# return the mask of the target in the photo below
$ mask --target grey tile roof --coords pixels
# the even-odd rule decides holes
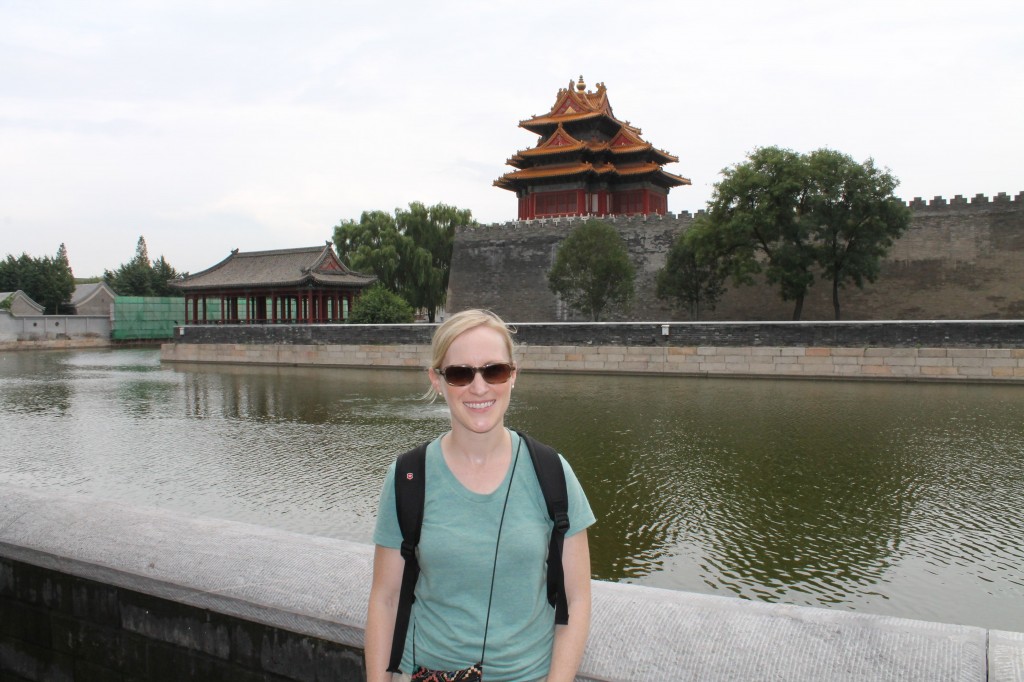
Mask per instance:
[[[117,295],[104,281],[93,283],[82,283],[76,285],[71,297],[70,303],[73,307],[80,305],[100,290],[106,289],[111,298]]]
[[[236,249],[224,260],[205,270],[174,281],[172,285],[184,291],[213,289],[296,286],[311,283],[329,287],[364,288],[376,281],[376,277],[355,272],[344,265],[334,253],[330,241],[324,246],[320,246],[266,251],[240,252]]]

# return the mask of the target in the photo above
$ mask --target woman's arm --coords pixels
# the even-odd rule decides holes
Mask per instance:
[[[391,682],[392,676],[387,670],[390,655],[397,609],[405,562],[399,550],[376,545],[375,550],[373,576],[370,594],[365,635],[365,655],[368,682]]]
[[[590,583],[591,569],[587,531],[583,530],[565,539],[563,549],[563,570],[569,617],[567,625],[556,625],[555,630],[552,661],[547,682],[571,682],[577,673],[589,633],[591,605],[591,594]]]

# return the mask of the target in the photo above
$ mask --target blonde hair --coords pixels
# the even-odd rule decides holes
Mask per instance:
[[[489,310],[475,309],[467,309],[459,312],[450,317],[438,327],[432,338],[431,357],[431,368],[436,370],[440,368],[450,347],[457,337],[469,330],[478,327],[483,326],[493,329],[501,334],[504,340],[510,361],[515,364],[514,352],[515,348],[512,336],[513,331],[508,326],[499,316]]]

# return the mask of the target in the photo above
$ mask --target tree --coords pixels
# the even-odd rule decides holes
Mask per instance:
[[[833,301],[837,319],[839,315],[838,290],[847,279],[859,286],[877,276],[880,259],[909,223],[909,214],[891,194],[897,182],[889,173],[876,170],[871,159],[861,165],[841,153],[824,149],[806,155],[774,147],[755,149],[746,162],[723,170],[723,179],[716,184],[708,208],[708,219],[719,253],[727,254],[733,280],[739,284],[753,284],[753,275],[762,272],[769,283],[776,285],[783,300],[794,301],[793,320],[800,320],[806,291],[814,284],[816,268],[833,282]]]
[[[715,185],[708,207],[708,222],[715,233],[720,252],[729,254],[734,282],[741,284],[752,284],[754,274],[763,273],[767,281],[778,286],[783,300],[794,301],[793,320],[800,320],[805,295],[815,279],[812,270],[816,254],[811,238],[809,225],[803,218],[807,187],[805,167],[801,155],[789,150],[768,147],[758,149],[749,156],[747,162],[722,170],[723,179]]]
[[[656,275],[656,295],[661,299],[673,298],[686,307],[691,320],[699,320],[702,308],[713,310],[725,290],[724,283],[728,275],[728,261],[726,256],[718,252],[706,219],[702,216],[697,218],[688,230],[680,234],[669,251],[666,264]]]
[[[402,234],[412,240],[414,248],[409,255],[406,284],[403,288],[402,294],[414,307],[424,309],[431,324],[435,321],[436,311],[444,305],[447,294],[456,227],[475,224],[470,211],[443,204],[426,207],[418,201],[410,204],[408,211],[396,210],[396,222]]]
[[[119,296],[175,296],[179,293],[171,287],[168,282],[178,277],[178,273],[166,260],[162,254],[156,262],[151,262],[148,255],[148,249],[144,237],[140,236],[138,240],[134,258],[127,263],[121,264],[116,271],[105,270],[103,278]]]
[[[847,280],[862,289],[865,281],[874,282],[879,272],[881,260],[895,241],[910,226],[911,212],[902,201],[892,194],[899,182],[888,172],[877,169],[870,158],[861,165],[847,155],[832,150],[822,149],[811,153],[807,158],[811,188],[808,204],[818,249],[817,261],[824,276],[832,282],[832,298],[835,320],[842,319],[839,292]]]
[[[348,267],[360,272],[372,272],[381,284],[389,290],[397,294],[402,284],[402,256],[410,247],[400,233],[393,217],[385,211],[363,211],[359,221],[345,220],[334,228],[334,245],[339,256]]]
[[[174,288],[170,285],[170,281],[178,278],[180,274],[167,261],[162,254],[157,260],[152,262],[152,287],[155,296],[165,297],[180,296],[180,291]]]
[[[42,305],[47,313],[58,314],[63,306],[70,301],[75,288],[74,276],[70,264],[65,244],[61,243],[54,258],[44,258],[42,266],[43,274],[40,288],[33,297]]]
[[[401,297],[389,290],[378,282],[361,294],[354,304],[348,322],[356,324],[377,324],[410,323],[414,321],[414,311],[411,305]]]
[[[431,323],[446,299],[455,230],[458,226],[474,224],[471,212],[443,204],[427,207],[419,202],[412,202],[407,210],[396,209],[393,216],[383,211],[363,211],[359,221],[345,220],[334,228],[334,242],[340,258],[354,270],[373,273],[387,289],[401,296],[414,306],[425,310]]]
[[[0,263],[0,291],[14,291],[21,289],[31,298],[44,307],[44,314],[59,314],[61,307],[69,301],[74,290],[74,279],[65,245],[61,243],[55,257],[34,258],[24,253],[18,258],[8,255],[6,259]]]
[[[635,272],[624,243],[614,228],[606,222],[591,218],[575,228],[558,248],[553,266],[548,275],[549,288],[571,308],[590,316],[593,321],[599,321],[606,308],[611,305],[626,305],[633,296]]]

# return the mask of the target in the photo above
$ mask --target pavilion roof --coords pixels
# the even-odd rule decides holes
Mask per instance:
[[[520,126],[541,136],[537,146],[517,152],[505,162],[517,170],[505,174],[493,182],[496,187],[516,191],[536,180],[545,184],[560,178],[577,180],[582,176],[614,182],[618,179],[632,179],[645,178],[666,188],[691,184],[689,179],[664,171],[660,166],[679,161],[678,157],[655,147],[641,137],[641,129],[616,118],[610,105],[605,84],[598,83],[595,90],[588,90],[581,76],[577,82],[570,80],[568,86],[559,90],[549,112],[520,121]]]
[[[592,175],[599,178],[650,176],[657,179],[659,183],[669,187],[692,184],[689,179],[663,171],[659,162],[649,161],[621,165],[608,162],[593,163],[582,161],[565,164],[556,164],[530,167],[508,173],[492,183],[496,186],[505,189],[513,189],[521,183],[536,180],[560,178],[571,178],[583,175]]]
[[[592,155],[607,153],[619,155],[648,153],[655,160],[663,164],[678,161],[678,157],[656,148],[633,130],[626,127],[620,128],[619,132],[606,141],[580,140],[572,135],[559,123],[555,131],[550,136],[535,147],[519,151],[512,157],[507,160],[507,164],[519,168],[523,168],[539,159],[574,153],[586,150]]]
[[[318,246],[267,251],[241,252],[235,248],[227,258],[207,269],[172,281],[171,285],[184,291],[214,289],[260,288],[298,286],[312,284],[329,287],[364,288],[376,281],[376,277],[356,272],[344,265],[333,251],[332,244],[329,240],[324,246]]]
[[[537,133],[561,124],[595,119],[605,118],[620,126],[627,127],[639,134],[641,130],[630,125],[628,121],[621,121],[615,117],[608,99],[606,87],[603,83],[598,83],[595,91],[588,91],[581,75],[579,81],[574,83],[571,78],[568,87],[559,90],[554,104],[549,112],[520,121],[519,126]]]

